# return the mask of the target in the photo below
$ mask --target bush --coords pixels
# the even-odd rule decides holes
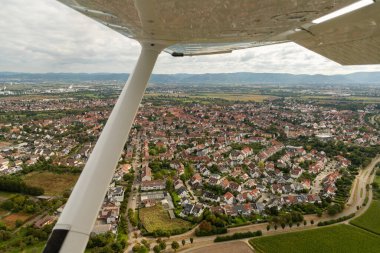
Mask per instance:
[[[198,229],[195,231],[195,235],[199,237],[206,236],[221,234],[223,234],[227,233],[227,228],[223,227],[219,228],[218,227],[214,227],[210,230],[206,231],[207,230],[202,230]]]
[[[353,218],[355,215],[355,213],[353,213],[347,216],[344,216],[337,219],[333,219],[328,221],[320,222],[316,225],[320,226],[324,226],[331,225],[337,223]]]
[[[263,231],[259,230],[255,232],[233,233],[235,234],[228,236],[217,236],[214,241],[215,242],[222,242],[226,241],[242,239],[247,238],[262,236],[262,232]]]
[[[42,195],[44,194],[44,190],[42,188],[30,186],[26,185],[21,179],[13,176],[4,176],[0,177],[0,191],[12,192],[21,193],[34,196]]]
[[[342,211],[342,206],[339,204],[332,204],[334,205],[330,205],[327,209],[328,214],[332,216]]]

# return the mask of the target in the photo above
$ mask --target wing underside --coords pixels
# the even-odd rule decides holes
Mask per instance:
[[[288,36],[288,39],[306,48],[334,61],[343,65],[380,64],[380,3],[378,2],[355,11],[324,22],[319,24],[312,25]]]
[[[290,41],[294,42],[343,65],[360,64],[380,64],[380,42],[379,33],[380,12],[379,3],[374,3],[358,10],[319,24],[313,24],[312,21],[356,2],[355,0],[297,0],[293,1],[285,0],[194,0],[190,1],[178,0],[57,0],[124,35],[142,42],[159,43],[167,46],[164,51],[175,56],[191,56],[211,54],[229,53],[234,50],[275,44]]]

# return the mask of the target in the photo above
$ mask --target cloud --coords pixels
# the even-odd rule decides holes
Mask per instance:
[[[139,54],[140,46],[136,41],[127,38],[82,15],[54,0],[1,0],[0,17],[0,71],[35,72],[131,72]],[[326,74],[345,73],[359,71],[380,71],[380,66],[343,67],[327,59],[301,47],[293,43],[287,43],[278,45],[236,51],[230,54],[193,57],[174,58],[165,53],[161,54],[154,70],[155,73],[178,73],[255,72],[322,73]]]

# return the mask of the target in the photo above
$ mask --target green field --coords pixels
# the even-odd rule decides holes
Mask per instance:
[[[190,97],[201,98],[218,98],[233,101],[242,101],[246,102],[250,101],[257,102],[262,102],[266,100],[272,100],[278,98],[274,96],[256,94],[238,93],[208,93],[204,92],[206,93],[201,93],[193,95],[189,94],[188,96]]]
[[[43,188],[45,192],[44,194],[53,196],[58,195],[62,195],[63,192],[72,188],[74,185],[79,175],[69,174],[68,173],[64,174],[60,174],[49,172],[33,172],[26,175],[23,179],[27,185],[39,187]]]
[[[380,186],[380,176],[376,176],[374,180],[374,182],[378,183]]]
[[[1,201],[11,198],[17,194],[13,193],[12,193],[0,191],[0,201]]]
[[[168,231],[183,229],[189,229],[193,226],[191,223],[178,218],[172,219],[170,217],[168,211],[163,209],[161,205],[157,205],[152,207],[147,208],[143,208],[139,210],[139,217],[145,229],[149,232],[153,232],[157,230]]]
[[[346,225],[337,225],[335,226],[325,227],[306,231],[282,234],[280,235],[257,238],[252,239],[248,242],[255,248],[257,252],[266,253],[317,253],[323,252],[324,253],[375,253],[379,252],[380,246],[380,237],[374,234],[352,226]]]
[[[359,227],[377,234],[380,235],[380,201],[376,200],[373,200],[369,208],[364,214],[350,222],[352,224]]]
[[[307,100],[311,99],[318,100],[329,100],[348,101],[353,101],[371,103],[379,103],[380,101],[380,97],[374,97],[356,96],[351,96],[343,97],[328,95],[310,95],[306,96],[302,96],[301,98]]]

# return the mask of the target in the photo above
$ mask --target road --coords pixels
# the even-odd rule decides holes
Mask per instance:
[[[330,216],[325,214],[320,217],[316,215],[305,215],[304,218],[307,222],[306,226],[302,223],[298,228],[295,224],[291,229],[287,226],[284,230],[280,227],[276,230],[272,227],[270,231],[266,231],[268,223],[254,224],[240,227],[230,228],[228,229],[228,233],[223,235],[231,235],[238,232],[244,232],[261,230],[263,232],[263,236],[297,231],[301,231],[318,228],[317,223],[323,221],[334,219],[354,213],[356,213],[356,217],[364,213],[368,208],[372,199],[372,192],[369,190],[369,200],[366,206],[362,207],[366,196],[366,185],[371,183],[375,176],[374,172],[371,176],[371,172],[376,164],[380,162],[380,154],[372,160],[372,161],[366,168],[360,171],[360,172],[354,181],[350,197],[345,209],[340,213],[334,216]],[[181,235],[172,236],[167,240],[167,244],[170,248],[171,241],[181,242],[184,238],[187,242],[184,247],[180,247],[180,252],[190,252],[195,249],[212,245],[214,244],[214,240],[217,236],[198,237],[194,236],[195,228]],[[189,244],[189,237],[194,237],[194,244]],[[309,222],[312,220],[315,221],[313,225]],[[152,240],[152,238],[145,238],[147,241]],[[357,206],[361,207],[358,212]],[[347,219],[344,223],[349,223]],[[361,190],[363,191],[361,195]],[[132,252],[131,250],[127,252]]]
[[[139,176],[141,165],[141,143],[140,134],[139,132],[136,138],[137,138],[137,142],[135,148],[135,152],[132,163],[132,167],[134,170],[134,180],[132,188],[132,191],[128,199],[127,209],[132,208],[130,209],[135,210],[137,205],[138,195],[138,190],[140,185]],[[139,233],[139,231],[133,227],[128,218],[128,212],[125,213],[128,224],[128,237],[130,241],[134,237],[134,233],[140,234]],[[127,248],[127,252],[131,251],[131,248]]]

